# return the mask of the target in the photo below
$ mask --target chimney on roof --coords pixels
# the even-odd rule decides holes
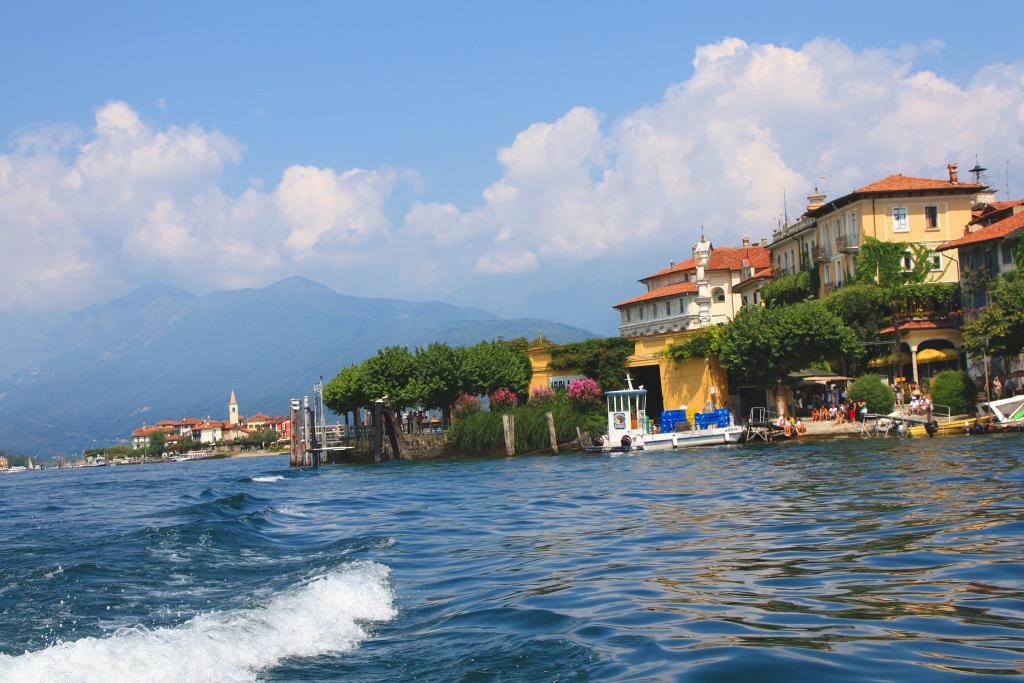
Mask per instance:
[[[744,235],[742,239],[742,246],[745,248],[749,248],[751,245],[750,240],[748,235]]]
[[[949,182],[953,184],[958,184],[958,164],[954,162],[948,164],[947,167],[949,175]]]
[[[767,247],[768,243],[768,242],[767,238],[761,238],[760,245],[762,247]]]
[[[670,268],[674,268],[676,264],[674,260],[670,260]]]
[[[807,211],[811,211],[820,207],[825,203],[826,195],[824,192],[819,191],[816,186],[814,192],[807,197],[808,202]]]

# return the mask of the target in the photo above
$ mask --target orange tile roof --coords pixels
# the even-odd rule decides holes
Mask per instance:
[[[1002,238],[1006,237],[1024,228],[1024,212],[1010,215],[1010,216],[959,238],[943,244],[936,248],[936,251],[942,251]]]
[[[921,178],[894,174],[855,190],[852,194],[906,191],[933,190],[964,189],[971,191],[977,191],[987,186],[983,184],[962,182],[953,183],[948,180]]]
[[[137,437],[148,436],[157,432],[166,433],[169,428],[165,425],[161,425],[150,425],[139,428],[132,432],[132,437]]]
[[[747,247],[713,247],[708,267],[709,270],[741,270],[743,260],[748,260],[753,268],[763,268],[771,266],[771,255],[768,249],[759,245]],[[693,258],[664,269],[642,279],[641,282],[657,277],[677,272],[696,271],[697,263]]]
[[[629,304],[687,293],[697,293],[697,283],[689,282],[684,282],[664,286],[615,305],[613,308],[617,308]]]
[[[770,278],[774,276],[774,269],[770,267],[755,271],[752,275],[736,284],[733,289],[739,288],[747,283],[753,282],[754,280]]]
[[[1019,206],[1024,205],[1024,199],[1017,199],[1019,200],[1003,201],[994,202],[983,207],[980,211],[975,213],[969,224],[975,224],[993,218],[995,214],[1004,213],[1009,209]]]

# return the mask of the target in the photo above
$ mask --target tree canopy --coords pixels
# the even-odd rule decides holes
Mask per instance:
[[[781,381],[790,373],[807,367],[818,361],[861,355],[862,350],[853,331],[817,301],[810,301],[778,308],[744,307],[729,325],[724,328],[719,350],[719,360],[741,381],[756,382],[764,387]]]
[[[1014,355],[1024,351],[1024,280],[1017,271],[1012,271],[1001,276],[988,291],[989,306],[983,310],[977,318],[964,325],[964,345],[970,355],[979,357],[986,353],[1006,355]]]
[[[404,346],[385,347],[361,363],[344,367],[324,388],[324,402],[332,411],[343,413],[365,407],[378,398],[388,396],[393,406],[400,409],[411,407],[439,408],[447,414],[451,406],[462,393],[488,394],[502,387],[519,393],[526,393],[531,375],[530,361],[525,352],[526,340],[480,342],[473,347],[454,347],[440,341],[411,352]]]
[[[817,293],[812,287],[812,278],[810,272],[806,271],[783,276],[766,283],[761,291],[761,296],[766,306],[775,307],[798,303],[814,297]]]

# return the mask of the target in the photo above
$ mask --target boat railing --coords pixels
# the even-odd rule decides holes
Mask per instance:
[[[933,404],[932,409],[932,414],[933,418],[944,417],[944,422],[950,422],[952,416],[951,409],[949,406],[938,404]]]

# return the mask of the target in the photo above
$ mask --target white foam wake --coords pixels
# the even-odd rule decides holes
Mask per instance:
[[[254,476],[251,478],[253,482],[268,483],[273,483],[273,482],[282,480],[285,478],[281,475],[266,475],[262,476]]]
[[[0,681],[255,681],[258,672],[291,657],[308,657],[351,650],[369,636],[359,622],[391,620],[396,614],[386,566],[371,562],[361,562],[280,593],[262,607],[201,614],[178,626],[151,630],[141,627],[121,630],[106,638],[85,638],[17,656],[0,655]]]

